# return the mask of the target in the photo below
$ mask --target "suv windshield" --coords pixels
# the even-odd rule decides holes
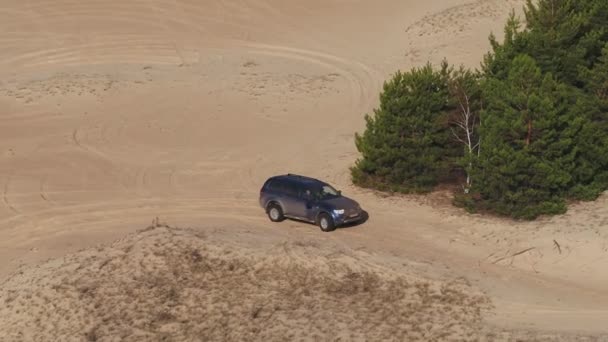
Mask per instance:
[[[318,200],[322,200],[337,197],[341,196],[340,195],[340,194],[336,189],[329,185],[325,184],[324,185],[317,187],[316,186],[313,190],[313,197]]]

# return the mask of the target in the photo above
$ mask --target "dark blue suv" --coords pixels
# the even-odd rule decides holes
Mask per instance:
[[[362,221],[365,213],[357,202],[344,196],[331,185],[316,179],[298,175],[288,174],[275,176],[266,180],[260,191],[259,203],[265,210],[271,221],[278,222],[288,218],[305,221],[319,225],[320,229],[326,233],[341,225]]]

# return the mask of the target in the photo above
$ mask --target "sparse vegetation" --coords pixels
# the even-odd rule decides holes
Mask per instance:
[[[0,289],[0,329],[4,341],[44,340],[127,341],[156,340],[179,341],[191,340],[220,341],[275,341],[313,339],[329,340],[438,341],[558,341],[565,337],[545,334],[539,340],[536,334],[524,331],[500,331],[483,323],[482,312],[493,309],[489,299],[462,278],[445,281],[421,278],[408,268],[390,268],[366,254],[344,250],[323,257],[327,247],[318,243],[285,243],[270,251],[210,240],[195,230],[173,228],[155,219],[152,225],[111,245],[86,250],[18,272],[4,281]],[[572,336],[569,341],[579,340],[577,336]]]
[[[525,10],[527,28],[521,29],[519,20],[512,14],[505,27],[504,41],[500,44],[492,34],[490,38],[492,49],[486,56],[480,71],[456,70],[445,62],[437,72],[430,65],[404,73],[399,72],[384,86],[380,106],[373,117],[366,115],[367,129],[361,136],[356,135],[356,145],[362,156],[351,170],[355,184],[383,190],[406,192],[413,190],[429,192],[438,184],[459,182],[463,191],[456,192],[454,203],[471,211],[481,210],[515,218],[534,219],[541,215],[565,213],[568,200],[594,200],[608,188],[608,32],[608,2],[599,0],[567,1],[540,0],[536,5],[528,0]],[[445,177],[452,169],[459,169],[461,177]]]
[[[61,265],[55,261],[36,268],[35,279],[26,271],[7,279],[0,290],[0,299],[5,304],[0,310],[0,326],[6,341],[35,340],[40,337],[63,340],[76,338],[91,341],[100,341],[117,338],[125,341],[157,339],[184,340],[194,338],[212,341],[272,340],[297,339],[317,335],[329,340],[343,339],[390,340],[432,340],[439,337],[473,341],[481,327],[481,310],[490,308],[487,298],[474,292],[466,281],[459,280],[448,283],[416,279],[407,274],[379,272],[368,264],[363,268],[340,259],[314,258],[304,263],[300,260],[258,251],[251,254],[225,246],[214,245],[186,230],[163,227],[157,223],[134,235],[102,249],[87,250],[65,257]],[[289,249],[318,249],[313,246],[294,246]],[[46,323],[41,325],[33,324],[38,319]]]

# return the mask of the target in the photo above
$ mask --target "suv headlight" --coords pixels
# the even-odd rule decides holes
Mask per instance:
[[[345,210],[343,209],[335,209],[333,212],[336,214],[340,215],[344,214]]]

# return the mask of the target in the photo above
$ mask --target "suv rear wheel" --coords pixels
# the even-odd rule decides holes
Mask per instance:
[[[281,208],[278,204],[274,203],[272,203],[268,206],[267,213],[271,221],[275,222],[279,222],[284,220],[284,216],[283,212]]]
[[[329,232],[334,230],[335,228],[334,222],[332,218],[328,214],[324,213],[323,213],[319,216],[318,223],[318,224],[320,228],[323,232]]]

